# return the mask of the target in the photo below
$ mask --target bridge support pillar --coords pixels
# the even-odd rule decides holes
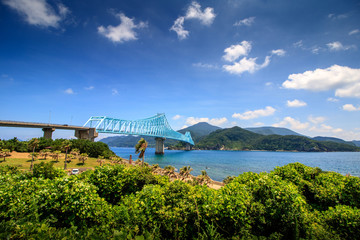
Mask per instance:
[[[75,130],[75,137],[79,139],[86,139],[94,142],[94,140],[98,135],[98,134],[95,129],[96,128],[91,128],[88,130]]]
[[[44,128],[42,129],[44,133],[44,138],[47,139],[52,139],[52,132],[55,131],[55,128]]]
[[[191,146],[188,142],[186,145],[186,151],[190,151],[191,150]]]
[[[164,144],[165,138],[163,138],[157,137],[156,139],[155,137],[156,143],[155,150],[155,154],[159,154],[163,155],[164,153]]]

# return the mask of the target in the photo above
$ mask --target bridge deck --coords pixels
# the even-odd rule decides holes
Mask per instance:
[[[12,121],[0,120],[0,126],[5,127],[14,127],[33,128],[53,128],[57,129],[74,130],[87,130],[91,129],[89,127],[75,126],[64,124],[54,124],[38,123],[30,122]]]

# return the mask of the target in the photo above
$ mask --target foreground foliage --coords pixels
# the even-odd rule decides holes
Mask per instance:
[[[176,181],[170,182],[167,176],[153,175],[151,166],[142,166],[106,165],[81,174],[67,177],[61,169],[54,169],[51,164],[34,165],[34,173],[23,173],[12,167],[0,167],[0,239],[85,239],[90,238],[111,239],[271,239],[357,239],[360,233],[360,181],[358,177],[345,176],[332,172],[324,172],[317,168],[308,167],[299,163],[294,163],[276,169],[269,173],[245,173],[227,180],[227,184],[218,191],[205,186]]]

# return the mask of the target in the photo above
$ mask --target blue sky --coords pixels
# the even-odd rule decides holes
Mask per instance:
[[[150,117],[158,113],[165,113],[172,127],[176,130],[203,121],[222,127],[237,127],[270,126],[285,127],[309,136],[332,136],[350,140],[360,140],[360,3],[355,0],[311,0],[296,1],[282,0],[164,1],[130,1],[0,0],[0,98],[2,103],[0,120],[8,120],[83,125],[90,116],[106,116],[132,120]],[[21,129],[0,127],[0,138],[18,137],[24,139],[43,135],[41,129]],[[56,130],[53,137],[71,137],[73,132]]]

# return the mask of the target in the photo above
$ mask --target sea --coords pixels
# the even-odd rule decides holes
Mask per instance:
[[[360,177],[360,152],[282,152],[260,151],[232,151],[198,150],[187,151],[175,150],[165,150],[165,155],[155,155],[155,148],[148,148],[145,153],[145,162],[152,164],[159,164],[160,168],[170,165],[175,167],[177,171],[184,166],[190,166],[194,170],[190,173],[195,176],[200,175],[202,170],[205,170],[212,179],[217,181],[221,181],[228,176],[237,176],[245,172],[269,172],[276,168],[292,163],[297,162],[304,164],[311,167],[318,167],[325,171],[333,171],[344,175],[348,174]],[[137,159],[134,148],[127,148],[111,147],[111,150],[120,157],[128,159],[131,154],[134,161]]]

